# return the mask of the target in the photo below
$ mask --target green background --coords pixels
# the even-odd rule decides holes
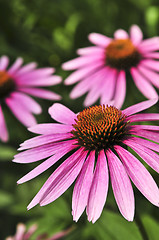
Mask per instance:
[[[144,38],[148,38],[159,35],[159,13],[158,0],[59,0],[0,0],[0,55],[8,55],[12,64],[18,56],[23,57],[25,63],[32,61],[36,61],[39,67],[44,67],[51,66],[56,68],[56,74],[61,75],[64,79],[70,74],[61,70],[61,64],[66,61],[76,57],[76,49],[78,48],[90,46],[87,36],[92,32],[102,33],[112,38],[115,29],[122,28],[128,31],[131,25],[135,24],[139,25],[143,32]],[[134,188],[136,203],[136,216],[134,222],[129,223],[120,215],[110,186],[109,189],[107,203],[100,219],[94,224],[87,222],[85,212],[77,223],[73,222],[71,214],[71,199],[73,186],[56,201],[44,207],[36,207],[29,211],[25,210],[28,204],[54,169],[54,167],[27,183],[17,186],[16,181],[35,166],[37,164],[28,164],[28,165],[12,163],[11,161],[20,143],[33,136],[27,129],[18,122],[8,109],[4,109],[5,116],[10,135],[10,139],[8,143],[0,143],[0,239],[4,239],[9,235],[13,235],[15,232],[16,224],[20,222],[26,223],[28,226],[36,222],[40,226],[33,238],[34,239],[37,234],[47,232],[49,236],[61,230],[74,226],[74,230],[64,239],[77,239],[136,240],[144,239],[140,232],[145,232],[149,239],[155,240],[159,240],[159,213],[158,209],[145,199],[139,191]],[[75,100],[69,100],[69,93],[73,86],[65,86],[63,84],[55,86],[49,88],[59,94],[64,98],[60,101],[77,113],[83,109],[82,104],[85,96]],[[127,82],[127,93],[125,102],[123,108],[145,99],[142,95],[136,88],[130,77]],[[46,100],[36,99],[43,106],[43,113],[36,118],[39,123],[52,121],[46,110],[54,103]],[[155,172],[148,168],[157,182],[159,182],[159,177]],[[159,105],[150,109],[151,112],[158,112]]]

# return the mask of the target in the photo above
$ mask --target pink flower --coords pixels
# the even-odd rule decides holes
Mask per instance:
[[[111,182],[115,198],[119,209],[121,213],[128,221],[132,221],[134,216],[134,196],[131,184],[130,179],[147,199],[154,205],[159,206],[159,190],[151,175],[141,162],[131,153],[127,149],[128,146],[137,153],[150,167],[159,173],[159,155],[153,151],[159,152],[159,145],[151,141],[159,142],[159,127],[148,125],[134,125],[135,122],[152,121],[159,120],[159,114],[151,113],[145,113],[135,114],[150,107],[156,103],[157,99],[152,99],[134,105],[122,111],[113,106],[104,105],[94,106],[88,108],[77,114],[61,104],[56,103],[48,109],[51,117],[59,123],[38,124],[30,128],[30,131],[41,135],[28,140],[21,144],[20,150],[27,150],[16,155],[13,161],[19,163],[29,163],[48,158],[19,180],[18,185],[34,178],[52,166],[62,158],[66,159],[51,175],[29,205],[28,210],[38,204],[42,206],[49,204],[62,195],[76,179],[72,201],[72,209],[73,219],[77,221],[85,209],[88,216],[88,220],[94,223],[100,216],[106,201],[109,181],[108,168],[109,168]],[[149,140],[143,139],[148,138]]]
[[[88,94],[84,102],[84,106],[89,106],[96,102],[100,97],[100,103],[102,104],[114,100],[114,104],[117,108],[121,107],[124,101],[126,92],[126,72],[130,73],[137,87],[146,98],[151,99],[157,97],[157,93],[152,85],[159,88],[159,74],[157,73],[159,70],[159,61],[155,61],[159,59],[159,52],[154,52],[159,49],[159,37],[154,37],[150,39],[144,40],[141,30],[137,25],[133,25],[130,29],[130,36],[122,29],[117,30],[114,34],[114,40],[108,37],[97,33],[91,33],[88,37],[91,42],[97,46],[78,49],[77,53],[81,56],[77,58],[67,62],[62,65],[63,70],[75,70],[65,81],[66,86],[74,83],[79,82],[73,89],[69,96],[73,99],[79,97],[88,92]]]
[[[6,125],[4,116],[2,110],[2,105],[5,103],[10,109],[18,120],[27,127],[31,126],[36,124],[36,121],[32,113],[37,114],[41,113],[41,108],[39,104],[31,98],[28,94],[38,97],[53,100],[58,100],[62,98],[59,95],[50,91],[38,88],[38,87],[43,86],[50,86],[55,85],[61,82],[61,77],[52,74],[55,70],[52,68],[45,68],[35,69],[37,64],[33,62],[21,67],[23,62],[23,58],[18,58],[12,66],[8,69],[7,69],[9,62],[9,58],[6,56],[2,56],[0,59],[0,138],[3,142],[8,140],[8,133]]]
[[[32,239],[31,237],[33,236],[37,229],[37,225],[35,224],[31,226],[28,230],[26,230],[26,226],[22,223],[19,223],[17,226],[16,234],[13,236],[7,237],[6,240],[27,240]],[[73,229],[74,228],[69,228],[69,229],[59,232],[55,234],[50,238],[48,238],[48,234],[47,233],[41,234],[35,239],[38,240],[56,240],[60,239],[70,233]]]

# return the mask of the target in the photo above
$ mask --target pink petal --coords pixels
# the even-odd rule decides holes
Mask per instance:
[[[30,148],[32,148],[42,145],[55,142],[64,140],[69,139],[73,136],[72,135],[71,133],[60,133],[62,134],[58,133],[60,134],[54,134],[38,136],[25,141],[24,143],[20,144],[21,147],[17,150],[22,150]]]
[[[135,83],[138,88],[146,98],[150,99],[153,98],[157,98],[158,96],[157,92],[155,90],[151,84],[142,76],[136,68],[131,68],[130,71]]]
[[[9,63],[9,58],[6,56],[2,56],[0,59],[0,71],[6,70],[7,67]]]
[[[3,114],[1,104],[0,107],[0,139],[4,142],[8,141],[9,136],[8,135],[7,127],[5,121],[4,115]]]
[[[17,76],[15,77],[20,76],[24,75],[37,67],[37,64],[34,62],[30,62],[32,63],[27,64],[19,69],[16,73],[15,75]]]
[[[23,64],[23,60],[20,56],[19,58],[17,58],[13,65],[8,69],[8,73],[10,74],[14,74],[21,66]]]
[[[85,99],[84,103],[83,103],[85,107],[86,105],[86,107],[90,106],[97,101],[100,96],[100,89],[94,86],[95,87],[91,89],[89,93],[88,93],[86,98]]]
[[[101,150],[99,153],[97,161],[93,179],[90,191],[89,196],[87,207],[87,209],[88,221],[92,221],[94,223],[100,216],[102,212],[106,199],[108,188],[108,170],[106,158],[104,151],[105,150]]]
[[[27,111],[29,110],[25,109],[23,104],[20,104],[22,103],[16,100],[16,99],[12,97],[11,99],[11,97],[6,99],[6,103],[17,119],[23,124],[27,127],[30,127],[36,124],[36,120],[33,115],[29,112]]]
[[[130,29],[130,38],[134,45],[138,45],[142,40],[143,39],[143,35],[141,29],[136,25],[132,25]]]
[[[88,77],[88,74],[93,74],[91,73],[96,72],[101,65],[101,61],[100,63],[96,62],[95,63],[85,67],[80,68],[82,69],[77,70],[71,74],[65,79],[64,83],[67,85],[73,84],[79,81],[83,78]]]
[[[26,74],[22,74],[20,75],[18,74],[18,78],[19,80],[20,78],[20,80],[25,82],[26,80],[29,81],[34,81],[32,80],[42,78],[46,77],[44,78],[48,77],[55,72],[55,69],[50,67],[46,67],[48,68],[41,68],[32,70],[31,68],[31,70],[29,69],[30,70],[24,73]],[[19,72],[23,69],[21,67],[21,70],[18,71],[19,74]]]
[[[159,59],[159,52],[146,52],[145,54],[144,52],[144,57],[149,58]]]
[[[123,163],[125,167],[128,174],[133,182],[136,186],[147,199],[153,204],[157,206],[159,206],[159,190],[155,182],[150,174],[147,170],[137,159],[137,158],[130,153],[126,150],[119,146],[116,146],[115,148]]]
[[[159,37],[152,37],[154,38],[147,39],[142,41],[139,45],[139,49],[140,49],[144,52],[154,51],[159,50]]]
[[[92,33],[88,35],[88,37],[89,41],[96,45],[101,46],[99,47],[104,47],[104,48],[110,43],[112,39],[108,37],[98,33]]]
[[[143,60],[141,62],[142,66],[147,67],[145,68],[149,68],[155,71],[159,71],[159,61],[148,59]]]
[[[65,123],[63,124],[68,124],[70,125],[75,123],[74,119],[75,120],[77,118],[75,113],[70,110],[70,109],[59,103],[56,103],[52,105],[49,109],[49,113],[53,119],[54,119],[58,122]]]
[[[40,205],[43,206],[50,203],[56,199],[64,193],[70,186],[75,180],[79,173],[82,167],[84,161],[88,152],[83,150],[84,149],[79,149],[60,165],[54,172],[51,176],[51,180],[49,182],[47,189],[42,197],[40,201]]]
[[[115,198],[120,211],[123,216],[129,221],[133,221],[134,215],[135,205],[134,200],[134,196],[132,186],[126,171],[123,165],[117,156],[110,150],[106,152],[106,153],[108,160],[109,168],[111,179],[112,186]]]
[[[44,145],[36,147],[32,149],[30,149],[15,155],[14,158],[13,162],[22,163],[29,163],[38,161],[51,156],[52,155],[57,153],[61,148],[66,146],[67,147],[77,142],[74,140],[68,140],[70,141],[57,142]],[[76,145],[74,145],[74,148],[76,148]]]
[[[125,140],[124,143],[133,149],[147,164],[153,169],[157,172],[159,173],[159,155],[152,151],[146,147],[142,146],[141,145],[136,143],[137,142],[133,142],[130,138],[129,140]]]
[[[19,240],[23,239],[26,229],[25,225],[21,223],[17,225],[17,230],[15,236],[16,237],[12,239],[14,240]]]
[[[159,144],[154,143],[144,139],[136,137],[131,137],[131,139],[130,140],[143,146],[145,146],[145,147],[153,150],[159,152]]]
[[[49,158],[35,168],[27,174],[17,181],[17,184],[21,184],[30,180],[36,177],[45,171],[52,166],[62,157],[67,153],[72,150],[73,150],[74,146],[70,145],[72,146],[68,146],[63,148],[61,147],[60,151],[58,152],[53,156]]]
[[[99,81],[99,78],[103,77],[105,70],[105,68],[101,68],[97,70],[95,70],[97,71],[92,74],[91,74],[86,78],[75,86],[70,94],[70,97],[73,99],[77,98],[78,97],[79,97],[85,93],[90,89],[91,89],[93,85]]]
[[[89,65],[98,61],[98,63],[102,63],[104,58],[104,54],[103,56],[99,55],[94,56],[92,59],[92,56],[81,56],[72,60],[69,61],[63,64],[62,65],[63,70],[72,70],[88,65],[89,67]]]
[[[42,134],[46,135],[51,134],[62,133],[66,133],[71,132],[73,128],[72,125],[57,124],[55,123],[48,123],[46,124],[38,124],[28,129],[30,131],[38,134]]]
[[[114,38],[119,39],[125,39],[129,38],[129,35],[128,34],[125,30],[121,29],[117,29],[119,30],[115,31],[114,36]]]
[[[92,55],[97,54],[103,54],[104,53],[104,49],[99,47],[91,46],[93,47],[88,47],[79,49],[77,50],[77,54],[82,55],[87,55],[92,54],[90,55],[94,54]]]
[[[20,102],[20,105],[24,106],[24,109],[27,109],[28,112],[31,112],[35,114],[40,114],[42,111],[41,106],[33,99],[29,96],[20,92],[16,92],[12,93],[11,97],[15,99],[14,100],[17,102]]]
[[[159,88],[159,74],[155,72],[154,71],[147,68],[142,65],[144,64],[140,64],[139,66],[138,64],[138,69],[144,77],[145,78],[149,80],[152,84],[158,88]]]
[[[130,115],[127,119],[128,122],[130,119],[130,122],[134,122],[149,121],[154,121],[159,120],[159,114],[153,113],[141,113],[143,114],[138,114],[131,116]]]
[[[150,140],[158,142],[159,140],[159,135],[158,131],[157,133],[150,131],[135,129],[135,127],[131,129],[128,131],[132,134],[136,134],[135,135],[150,139]]]
[[[126,78],[125,73],[122,69],[122,71],[120,71],[118,76],[117,78],[116,85],[116,89],[114,99],[114,106],[116,106],[119,110],[122,106],[125,98],[126,92]]]
[[[75,184],[75,185],[72,198],[72,210],[73,220],[77,222],[79,218],[82,214],[87,204],[88,197],[90,189],[92,183],[93,175],[94,164],[95,158],[95,151],[91,151],[89,155],[83,166],[81,171],[79,175]]]
[[[103,84],[101,90],[102,90],[102,94],[100,102],[102,104],[106,104],[111,100],[112,100],[114,93],[116,85],[117,73],[116,69],[106,68],[105,69],[105,81],[103,81]]]
[[[22,91],[23,92],[31,95],[36,97],[52,100],[61,100],[61,96],[51,91],[45,90],[44,89],[32,88],[25,87],[23,88],[21,87],[20,86],[19,91]]]
[[[21,86],[51,86],[61,83],[62,79],[60,76],[58,76],[52,75],[54,76],[48,76],[50,77],[45,76],[44,78],[26,79],[25,81],[23,80],[24,81],[19,81],[18,85]]]
[[[152,106],[157,103],[158,99],[158,98],[154,99],[153,99],[141,102],[137,104],[131,106],[127,108],[122,111],[126,116],[132,115],[133,114],[144,110],[151,107]]]

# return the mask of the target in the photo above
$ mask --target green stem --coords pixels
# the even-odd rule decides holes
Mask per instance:
[[[146,231],[145,230],[144,226],[141,220],[139,215],[137,214],[136,213],[135,219],[134,219],[137,225],[143,239],[144,240],[149,240],[149,238]]]

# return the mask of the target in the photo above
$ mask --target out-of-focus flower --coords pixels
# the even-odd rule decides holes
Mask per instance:
[[[31,237],[33,236],[37,229],[37,225],[35,224],[31,226],[28,230],[26,230],[26,226],[22,223],[19,223],[17,226],[16,234],[13,236],[7,237],[6,240],[27,240],[32,239]],[[41,234],[36,237],[36,240],[59,240],[63,237],[70,233],[73,229],[73,227],[70,228],[66,230],[61,231],[55,234],[51,237],[49,238],[47,233]]]
[[[41,108],[39,104],[28,95],[29,94],[41,98],[52,100],[58,100],[62,98],[57,94],[47,90],[41,89],[39,87],[56,85],[62,81],[61,77],[55,75],[51,75],[56,71],[52,68],[42,68],[36,69],[36,63],[32,62],[24,66],[21,66],[23,62],[23,58],[18,58],[12,66],[7,69],[9,62],[9,58],[6,56],[2,56],[0,59],[0,138],[3,142],[8,140],[8,133],[6,125],[4,116],[2,110],[2,106],[4,102],[7,105],[18,120],[27,127],[37,124],[33,114],[37,114],[41,113]]]
[[[157,97],[157,93],[152,85],[159,88],[159,74],[157,73],[159,70],[159,52],[155,52],[159,49],[159,37],[154,37],[149,39],[143,40],[143,35],[140,29],[137,25],[133,25],[130,29],[130,35],[125,31],[121,29],[117,30],[114,34],[114,38],[113,39],[97,33],[91,33],[88,37],[91,42],[97,46],[78,49],[77,53],[81,56],[77,58],[67,62],[62,65],[63,70],[76,70],[65,80],[65,84],[68,85],[79,82],[73,89],[70,95],[72,99],[79,97],[88,92],[88,94],[84,102],[84,106],[89,106],[96,102],[99,97],[101,104],[114,100],[114,105],[119,108],[121,107],[124,101],[126,92],[126,73],[130,73],[137,87],[145,97],[149,99]]]
[[[73,192],[72,205],[73,220],[77,221],[86,207],[86,212],[88,216],[88,220],[94,223],[101,215],[107,196],[109,176],[108,173],[108,166],[109,169],[112,187],[117,204],[121,213],[128,221],[132,221],[134,216],[134,196],[131,184],[130,179],[147,199],[154,205],[159,206],[159,191],[157,185],[148,171],[140,161],[131,153],[126,149],[129,147],[135,151],[146,163],[156,171],[159,172],[159,155],[153,151],[159,152],[159,145],[142,138],[147,138],[152,141],[159,142],[159,127],[148,125],[133,125],[138,122],[159,120],[159,114],[143,113],[135,114],[150,107],[156,103],[156,98],[133,105],[122,111],[113,106],[104,105],[94,106],[88,108],[77,114],[61,104],[56,103],[48,109],[51,117],[60,123],[40,124],[30,127],[30,131],[41,135],[28,140],[21,144],[20,150],[27,150],[16,155],[13,161],[19,163],[29,163],[48,158],[34,169],[18,181],[18,185],[34,178],[46,170],[63,157],[66,159],[51,175],[29,205],[28,210],[39,203],[42,207],[52,202],[64,193],[75,180],[77,178]]]

